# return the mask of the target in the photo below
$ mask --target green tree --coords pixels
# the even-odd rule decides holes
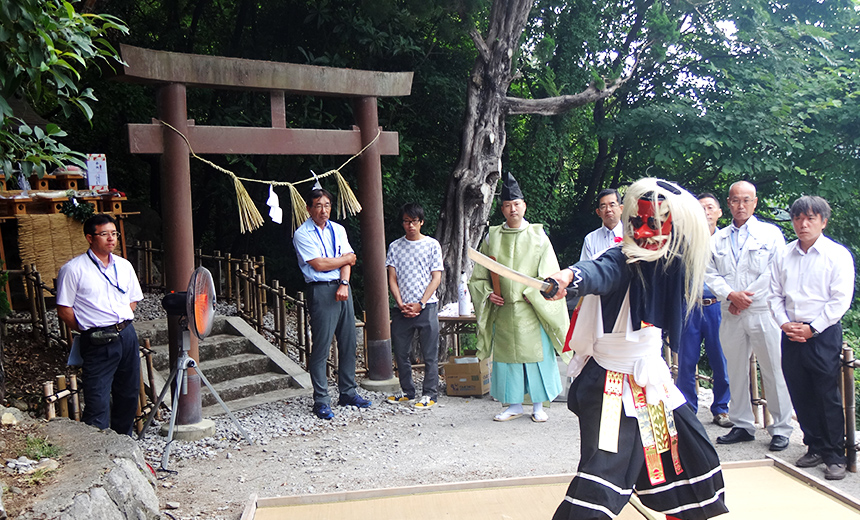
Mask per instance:
[[[73,151],[58,140],[67,134],[57,125],[40,118],[69,117],[77,110],[89,121],[94,114],[90,103],[96,100],[92,90],[81,86],[81,71],[101,63],[109,64],[118,54],[106,38],[111,29],[127,34],[127,29],[116,17],[76,12],[73,2],[57,0],[5,0],[0,7],[0,112],[0,165],[8,178],[12,174],[13,164],[18,163],[25,177],[32,173],[43,174],[48,164],[60,165],[67,162],[83,165],[82,154]],[[39,117],[24,115],[31,106]]]

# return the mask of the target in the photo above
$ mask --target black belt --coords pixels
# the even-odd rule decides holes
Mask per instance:
[[[339,285],[341,284],[340,280],[333,280],[329,281],[320,281],[308,282],[308,284],[313,285]]]
[[[701,301],[702,306],[709,306],[714,304],[718,302],[718,298],[702,298]]]
[[[82,334],[87,335],[91,334],[98,330],[113,331],[120,332],[126,328],[129,325],[133,323],[133,320],[126,320],[115,324],[102,327],[93,327],[82,332]]]

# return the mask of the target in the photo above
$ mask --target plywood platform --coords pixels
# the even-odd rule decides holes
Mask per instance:
[[[339,520],[346,518],[385,520],[435,520],[442,518],[452,520],[549,519],[564,496],[572,474],[542,477],[482,481],[272,498],[251,497],[241,520]],[[860,519],[860,503],[819,479],[811,478],[778,460],[767,460],[724,464],[723,469],[726,485],[726,503],[731,512],[718,518],[728,520],[760,520],[764,518],[803,519],[837,518],[845,520]],[[617,518],[623,520],[664,519],[664,515],[645,509],[634,499]]]

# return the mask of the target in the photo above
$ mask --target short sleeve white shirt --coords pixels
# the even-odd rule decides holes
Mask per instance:
[[[143,299],[142,291],[132,265],[124,258],[111,254],[109,264],[105,267],[89,250],[67,262],[59,271],[57,279],[57,293],[56,304],[74,309],[76,320],[82,330],[113,325],[126,320],[134,320],[134,314],[130,306],[132,302],[137,302]]]

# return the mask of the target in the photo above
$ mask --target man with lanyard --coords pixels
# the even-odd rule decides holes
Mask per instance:
[[[772,263],[785,247],[784,235],[775,225],[759,221],[754,215],[758,201],[755,186],[746,181],[738,181],[730,187],[728,201],[732,215],[732,225],[717,231],[711,241],[713,255],[706,274],[706,283],[721,302],[720,342],[727,361],[731,397],[729,405],[729,417],[734,426],[730,432],[717,438],[719,445],[754,441],[756,428],[749,397],[750,379],[750,356],[754,353],[759,366],[768,408],[774,422],[767,428],[771,436],[769,451],[780,451],[787,448],[793,428],[790,423],[792,406],[782,369],[780,347],[780,331],[769,310],[770,274]]]
[[[614,188],[602,189],[598,194],[598,206],[595,212],[602,222],[602,226],[588,234],[585,238],[581,252],[580,260],[590,260],[597,257],[609,248],[620,243],[623,235],[623,225],[620,220],[623,209],[618,191]]]
[[[114,218],[101,214],[88,218],[82,229],[90,247],[86,252],[70,260],[59,271],[57,281],[57,316],[72,330],[80,331],[80,353],[83,358],[81,387],[84,399],[83,422],[101,429],[110,428],[120,434],[131,434],[138,403],[140,379],[139,342],[132,323],[136,306],[143,296],[138,280],[130,263],[123,258],[112,254],[119,238]]]
[[[309,309],[313,342],[309,363],[309,369],[314,391],[313,413],[320,419],[331,420],[333,416],[326,372],[326,362],[329,356],[332,339],[337,338],[339,406],[371,407],[371,401],[362,398],[356,391],[355,369],[356,361],[356,331],[353,301],[349,283],[352,268],[356,261],[356,256],[347,238],[344,227],[329,220],[333,196],[316,182],[306,201],[310,217],[295,231],[293,243],[298,259],[299,266],[308,285]]]
[[[713,415],[713,423],[728,429],[735,425],[728,418],[728,406],[730,398],[729,381],[725,357],[720,343],[719,332],[721,316],[719,301],[705,284],[702,300],[702,309],[691,314],[685,323],[680,340],[677,344],[678,352],[678,371],[676,384],[694,410],[698,411],[698,396],[696,390],[697,367],[701,353],[701,348],[703,341],[713,377],[713,402],[710,408]],[[712,193],[701,193],[697,198],[704,209],[711,236],[715,234],[717,219],[723,215],[717,198]]]
[[[775,320],[782,330],[782,367],[808,452],[796,461],[796,466],[810,468],[825,463],[824,477],[829,480],[842,480],[846,474],[846,461],[844,449],[844,418],[839,383],[842,336],[841,318],[851,305],[854,288],[854,262],[850,251],[822,234],[830,218],[831,210],[826,200],[817,196],[803,196],[794,202],[789,210],[798,240],[788,245],[783,254],[777,257],[771,275],[771,292],[769,304]]]

